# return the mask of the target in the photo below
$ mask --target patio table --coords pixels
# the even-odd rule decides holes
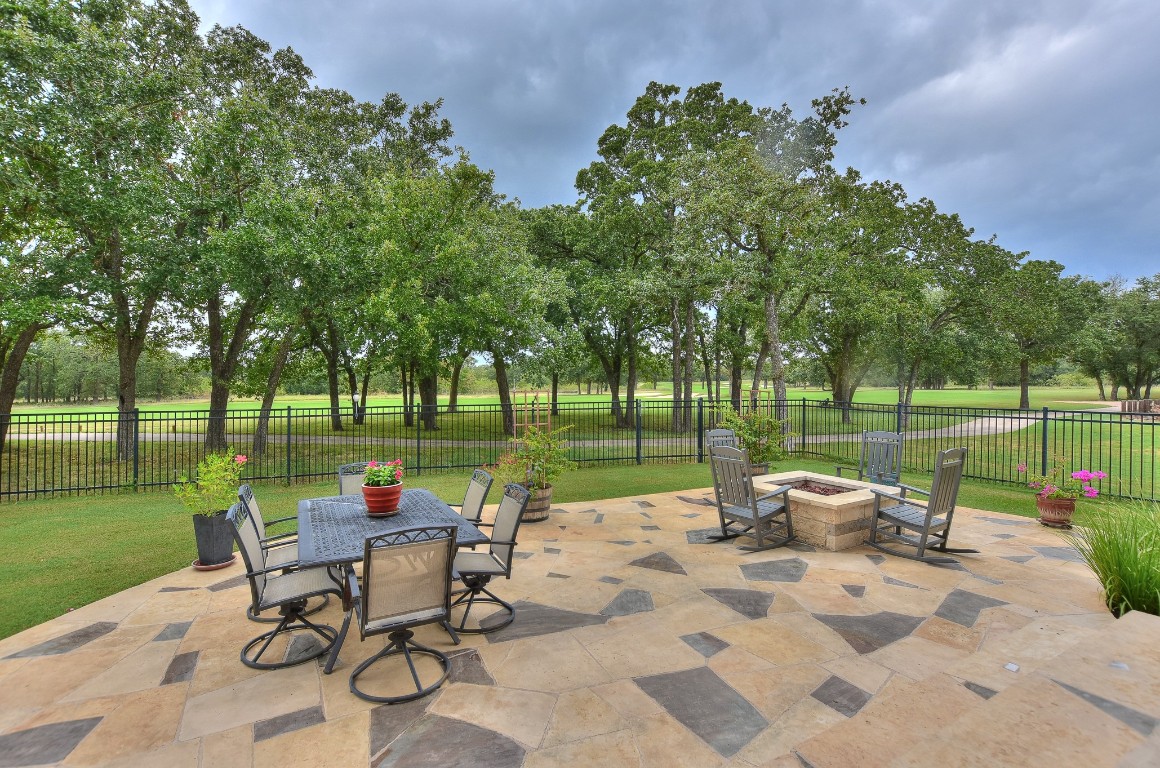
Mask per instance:
[[[364,499],[361,494],[317,498],[301,500],[298,506],[298,542],[300,567],[352,564],[363,560],[365,541],[368,537],[414,527],[458,525],[456,543],[462,547],[490,543],[487,536],[429,491],[422,489],[406,489],[401,494],[398,514],[390,517],[369,517]]]

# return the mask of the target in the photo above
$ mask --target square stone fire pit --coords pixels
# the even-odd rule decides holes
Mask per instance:
[[[790,506],[794,531],[800,541],[831,551],[842,550],[862,544],[867,539],[874,503],[872,488],[893,494],[900,493],[898,488],[804,471],[789,471],[753,477],[755,490],[763,494],[783,485],[810,485],[840,489],[838,493],[825,495],[795,488],[789,492]],[[896,505],[893,500],[883,499],[883,508]]]

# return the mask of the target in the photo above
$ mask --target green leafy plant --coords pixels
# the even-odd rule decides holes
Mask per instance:
[[[737,436],[742,448],[748,451],[750,462],[757,465],[768,464],[786,459],[788,455],[785,445],[786,440],[793,434],[784,432],[780,421],[767,414],[757,411],[752,411],[743,415],[738,413],[729,406],[725,406],[719,411],[717,427],[731,429]]]
[[[367,463],[365,475],[363,481],[363,486],[374,487],[385,487],[401,484],[404,473],[402,459],[396,459],[389,462],[380,463],[373,460]]]
[[[533,491],[549,487],[562,474],[575,468],[576,464],[566,457],[568,442],[562,437],[571,427],[567,426],[548,432],[532,426],[527,428],[523,437],[511,439],[511,450],[500,457],[496,464],[489,469],[503,483],[513,482],[521,484]]]
[[[1113,614],[1118,617],[1132,609],[1160,616],[1160,504],[1124,503],[1087,510],[1077,521],[1079,527],[1064,534],[1099,580],[1103,589],[1105,601]]]
[[[236,501],[242,470],[247,460],[245,455],[233,455],[232,451],[209,453],[198,464],[196,470],[196,480],[191,480],[183,475],[173,487],[174,493],[184,506],[194,514],[212,517],[223,513]]]

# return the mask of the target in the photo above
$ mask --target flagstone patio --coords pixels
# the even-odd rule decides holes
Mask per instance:
[[[334,674],[326,677],[316,661],[280,671],[252,671],[237,660],[242,643],[264,630],[243,615],[250,593],[240,566],[209,574],[186,570],[143,584],[0,642],[0,767],[37,765],[250,766],[794,766],[902,765],[1133,766],[1160,765],[1160,618],[1135,614],[1114,621],[1102,603],[1096,582],[1061,537],[1025,518],[960,508],[952,541],[982,550],[953,569],[917,563],[862,547],[835,553],[802,546],[753,554],[705,538],[717,518],[706,491],[562,505],[544,523],[523,526],[513,579],[494,588],[519,604],[516,623],[491,635],[467,636],[458,648],[441,629],[419,629],[420,641],[455,654],[452,679],[431,697],[403,705],[381,707],[354,697],[347,689],[348,672],[383,643],[349,636]],[[342,611],[333,603],[316,617],[337,627]],[[385,676],[400,666],[380,662]]]

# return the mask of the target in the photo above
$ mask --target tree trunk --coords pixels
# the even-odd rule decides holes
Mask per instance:
[[[269,372],[251,447],[251,456],[257,459],[263,457],[268,437],[268,428],[270,415],[278,386],[290,352],[292,348],[297,329],[291,325],[283,334],[279,341]]]
[[[1020,361],[1020,398],[1019,409],[1024,410],[1030,410],[1029,399],[1029,358],[1023,357]]]
[[[220,297],[215,295],[207,303],[207,322],[211,380],[209,415],[204,444],[206,453],[221,452],[230,448],[226,433],[226,423],[230,390],[241,356],[258,310],[258,302],[248,299],[239,309],[227,342],[223,308]]]
[[[311,334],[312,341],[315,347],[324,358],[326,363],[328,392],[329,396],[331,429],[335,431],[343,431],[343,426],[341,416],[339,398],[339,347],[337,330],[333,322],[328,320],[326,328],[326,340],[322,339],[313,328]]]
[[[342,360],[342,367],[347,379],[348,388],[351,394],[352,416],[352,424],[360,426],[363,422],[362,415],[358,407],[359,397],[358,375],[352,360],[347,359]]]
[[[780,337],[780,320],[776,294],[770,293],[767,297],[765,308],[766,336],[769,346],[771,376],[776,404],[775,418],[783,422],[788,419],[788,406],[782,343]]]
[[[46,324],[35,323],[24,327],[11,343],[7,349],[0,348],[0,451],[3,450],[11,418],[12,407],[17,393],[20,370],[27,353],[38,332],[50,327]]]
[[[413,403],[410,397],[409,367],[408,363],[400,363],[400,377],[403,405],[403,418],[405,427],[412,427],[414,424],[412,407]]]
[[[118,383],[117,387],[118,405],[118,421],[117,452],[118,460],[126,461],[132,458],[133,447],[136,436],[136,426],[134,414],[137,383],[137,365],[145,344],[145,336],[126,332],[122,335],[120,322],[118,322]]]
[[[684,412],[684,422],[686,430],[692,429],[693,425],[692,406],[696,356],[695,313],[694,300],[690,298],[686,307],[684,328],[685,340],[684,369],[684,387],[685,399],[683,404]]]
[[[446,409],[447,413],[458,413],[457,403],[461,372],[463,366],[466,360],[466,356],[458,357],[452,368],[449,392],[449,401]]]
[[[1095,378],[1098,388],[1100,401],[1105,401],[1107,400],[1104,383],[1102,375],[1097,373],[1094,378]]]
[[[421,422],[425,431],[434,431],[438,430],[437,419],[437,376],[433,374],[425,374],[419,378],[420,412]]]
[[[670,308],[671,354],[672,380],[672,402],[671,427],[674,432],[683,432],[684,428],[682,403],[683,399],[682,394],[683,380],[681,362],[681,354],[682,342],[680,332],[680,324],[679,311],[677,299],[673,298]]]
[[[625,427],[634,428],[636,424],[636,402],[635,391],[637,387],[638,369],[638,356],[635,319],[630,317],[627,322],[626,338],[627,356],[626,410]]]
[[[510,436],[515,436],[515,428],[514,411],[511,398],[510,386],[507,373],[507,367],[503,358],[493,350],[489,350],[493,360],[493,365],[495,372],[500,401],[504,433]]]

